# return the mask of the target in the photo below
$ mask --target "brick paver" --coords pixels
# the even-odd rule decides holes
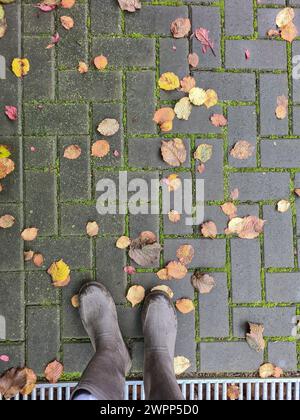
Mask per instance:
[[[291,46],[283,41],[267,39],[266,31],[274,26],[276,14],[285,5],[296,6],[296,23],[300,26],[300,2],[296,0],[223,0],[143,1],[142,10],[132,14],[121,11],[116,0],[78,0],[73,9],[44,14],[34,7],[38,0],[18,0],[6,7],[9,29],[0,43],[0,53],[7,59],[7,80],[0,80],[0,144],[9,145],[16,165],[15,171],[2,182],[4,189],[0,194],[0,215],[11,214],[17,219],[12,229],[0,229],[0,316],[6,316],[6,340],[0,340],[0,354],[9,354],[11,366],[25,364],[41,373],[48,362],[57,357],[65,365],[65,379],[79,377],[92,354],[92,349],[75,308],[71,306],[70,299],[87,280],[101,281],[108,287],[116,302],[121,327],[133,357],[132,375],[141,375],[143,364],[143,340],[140,316],[141,306],[131,309],[125,297],[129,285],[139,284],[148,289],[159,283],[155,272],[175,257],[177,248],[184,244],[194,245],[195,257],[184,280],[168,282],[174,293],[174,299],[186,297],[194,300],[196,311],[187,315],[178,314],[178,336],[175,353],[190,359],[189,374],[254,373],[263,361],[270,361],[293,373],[300,367],[300,343],[292,335],[295,319],[300,313],[300,277],[299,268],[300,246],[300,200],[292,191],[300,186],[300,82],[292,78],[292,56],[300,54],[300,38]],[[97,182],[103,178],[117,180],[119,170],[130,172],[129,179],[140,177],[149,183],[176,172],[184,179],[205,179],[205,221],[215,221],[219,236],[214,240],[202,238],[198,226],[186,226],[183,220],[173,225],[165,215],[99,215],[96,209]],[[194,107],[189,122],[175,119],[172,133],[161,134],[152,120],[154,111],[161,106],[172,106],[184,93],[159,91],[157,84],[159,74],[172,70],[181,78],[189,74],[194,75],[198,86],[218,91],[219,103],[214,108]],[[157,233],[164,248],[158,266],[137,268],[137,274],[128,277],[123,269],[129,262],[126,253],[115,248],[116,239],[122,235],[137,236],[143,229]],[[267,220],[264,233],[252,241],[228,237],[224,233],[228,220],[220,208],[235,187],[239,189],[238,216],[256,215]],[[170,22],[179,17],[190,17],[193,29],[207,27],[214,42],[215,56],[209,51],[204,55],[196,38],[172,39],[170,31]],[[90,157],[90,144],[100,138],[96,128],[100,121],[109,117],[120,121],[120,131],[109,139],[112,153],[100,160]],[[173,170],[160,157],[161,138],[171,139],[175,136],[183,138],[189,156],[182,168]],[[72,282],[62,290],[53,289],[46,271],[52,262],[62,258],[71,266]],[[256,354],[244,341],[248,322],[264,323],[267,346],[264,354]],[[216,288],[208,295],[197,295],[189,280],[196,269],[210,274],[216,279]],[[194,157],[195,148],[204,142],[213,146],[213,155],[203,174],[199,174]],[[100,53],[108,57],[110,67],[101,74],[90,65],[90,71],[82,76],[76,69],[79,61],[90,63]],[[230,157],[231,146],[243,139],[251,143],[256,151],[251,158],[243,161]],[[31,72],[22,80],[17,79],[9,69],[12,58],[27,56],[31,64]],[[23,261],[23,251],[31,249],[46,256],[41,269]],[[282,95],[289,97],[288,119],[278,120],[275,115],[276,99]],[[32,243],[23,243],[18,234],[26,226],[37,226],[40,230],[38,239]],[[63,158],[65,146],[78,143],[82,150],[80,158],[74,161]],[[214,127],[208,120],[213,113],[225,113],[229,125],[223,129]],[[12,124],[3,113],[4,105],[18,105],[20,118]],[[100,226],[100,235],[94,239],[87,238],[85,229],[87,222],[96,220]],[[59,18],[63,13],[74,17],[75,26],[69,33],[60,27]],[[186,57],[190,51],[198,53],[201,61],[196,69],[189,68]],[[291,209],[283,214],[276,211],[276,202],[282,199],[291,201]],[[61,33],[61,40],[54,49],[45,49],[56,29]],[[0,360],[0,372],[9,367]],[[250,60],[244,59],[247,48],[251,54]]]

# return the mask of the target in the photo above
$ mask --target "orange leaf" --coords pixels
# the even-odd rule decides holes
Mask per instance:
[[[194,304],[192,300],[183,298],[176,301],[176,307],[178,311],[184,314],[187,314],[195,310]]]
[[[47,366],[44,373],[45,377],[48,381],[49,382],[53,384],[58,382],[63,372],[64,368],[62,364],[56,360],[47,365]]]
[[[179,260],[181,264],[186,265],[190,264],[192,261],[194,257],[195,253],[194,249],[192,245],[186,244],[187,245],[183,245],[178,248],[176,255]]]
[[[86,227],[86,231],[88,236],[93,237],[97,236],[99,232],[99,228],[98,224],[94,221],[95,222],[89,222]]]
[[[74,160],[78,159],[81,155],[82,151],[80,147],[77,145],[71,145],[67,147],[66,148],[64,152],[64,156],[65,158],[70,160]]]
[[[106,57],[102,55],[100,56],[95,57],[94,62],[95,67],[100,70],[104,70],[107,66],[108,65],[108,61]]]
[[[21,234],[22,239],[25,241],[32,241],[36,239],[38,234],[38,229],[34,227],[32,228],[28,228],[24,230]]]
[[[110,144],[105,140],[98,140],[100,141],[96,141],[92,146],[92,156],[102,158],[106,156],[110,151]]]
[[[62,26],[67,30],[69,30],[73,28],[74,26],[74,21],[72,17],[66,16],[61,16],[60,19]]]
[[[188,272],[187,268],[182,263],[175,261],[173,261],[169,263],[166,268],[167,269],[168,277],[172,279],[179,280],[183,279],[187,274]]]
[[[204,237],[213,239],[216,238],[217,234],[217,228],[214,222],[209,221],[209,222],[204,223],[201,228],[201,232]]]
[[[75,5],[76,1],[77,0],[61,0],[61,7],[64,8],[70,9],[71,8]]]

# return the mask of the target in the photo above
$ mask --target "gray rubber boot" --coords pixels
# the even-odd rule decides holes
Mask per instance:
[[[80,290],[79,297],[79,301],[80,305],[79,309],[82,322],[85,329],[91,340],[95,354],[84,372],[80,381],[73,394],[73,398],[82,391],[86,391],[93,395],[97,400],[124,400],[125,378],[131,366],[131,360],[126,346],[122,337],[118,322],[116,307],[112,297],[106,288],[102,285],[98,283],[89,283]]]
[[[145,343],[144,366],[144,375],[145,395],[147,400],[183,400],[183,396],[177,383],[174,371],[174,357],[177,332],[177,318],[175,309],[168,295],[163,292],[157,291],[153,291],[146,297],[143,309],[142,316],[143,330]]]

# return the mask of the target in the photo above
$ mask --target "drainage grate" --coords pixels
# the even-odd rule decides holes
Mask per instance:
[[[180,385],[185,399],[190,400],[227,400],[227,388],[232,384],[239,386],[240,392],[239,400],[300,400],[300,378],[268,379],[270,380],[255,379],[244,379],[234,378],[232,379],[201,379],[181,380],[177,381]],[[72,390],[76,385],[76,383],[60,383],[55,385],[49,384],[39,384],[30,396],[26,397],[18,396],[14,400],[69,400],[71,395]],[[145,398],[143,383],[142,381],[127,381],[125,391],[125,400],[144,400]]]

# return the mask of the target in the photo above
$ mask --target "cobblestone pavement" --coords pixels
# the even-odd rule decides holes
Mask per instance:
[[[296,23],[300,26],[300,0],[222,0],[214,2],[199,0],[143,2],[142,10],[134,14],[122,13],[114,0],[78,0],[74,8],[63,13],[74,17],[76,26],[68,33],[59,27],[58,18],[62,12],[41,14],[29,1],[19,1],[7,7],[9,31],[0,42],[0,52],[7,60],[7,80],[0,80],[1,105],[18,105],[21,116],[13,125],[0,111],[0,143],[11,145],[16,171],[3,181],[4,189],[0,194],[0,214],[12,214],[17,219],[14,228],[0,231],[0,314],[7,319],[7,339],[0,342],[0,354],[10,354],[12,365],[26,364],[41,374],[47,363],[56,357],[63,361],[67,378],[75,378],[84,368],[93,352],[70,299],[86,279],[99,279],[109,288],[117,303],[120,322],[133,356],[132,374],[141,373],[143,348],[139,307],[131,309],[124,298],[129,284],[141,284],[148,287],[159,282],[154,274],[159,267],[141,268],[131,279],[122,269],[128,263],[126,253],[115,248],[115,240],[124,233],[134,237],[144,230],[156,231],[164,248],[161,264],[174,258],[179,244],[192,243],[197,253],[185,280],[170,283],[176,297],[194,298],[196,311],[187,315],[178,314],[179,328],[176,355],[185,355],[191,362],[190,373],[206,374],[247,373],[256,371],[263,360],[277,363],[287,371],[298,371],[300,358],[300,344],[292,336],[293,322],[300,313],[299,239],[300,235],[300,201],[292,192],[300,183],[300,83],[292,80],[292,56],[300,53],[300,39],[289,45],[283,41],[266,39],[266,31],[273,26],[277,11],[288,3],[296,7]],[[148,182],[169,173],[170,169],[161,159],[159,151],[161,137],[173,138],[175,134],[185,140],[190,152],[187,164],[178,170],[182,177],[196,178],[196,166],[193,155],[196,145],[204,142],[214,145],[213,157],[208,163],[204,174],[206,193],[205,219],[217,223],[219,235],[214,241],[201,237],[198,226],[191,228],[182,223],[175,225],[162,216],[100,216],[96,211],[96,182],[105,175],[117,178],[120,169],[137,174]],[[158,76],[165,71],[173,71],[181,77],[191,73],[186,60],[190,50],[200,54],[199,68],[192,72],[200,87],[216,89],[221,101],[212,112],[223,112],[228,118],[228,128],[216,128],[208,121],[212,111],[195,107],[189,122],[176,121],[172,134],[160,135],[151,119],[157,106],[174,102],[181,94],[160,92],[157,88]],[[240,216],[257,215],[267,220],[264,234],[252,241],[225,237],[227,219],[220,208],[235,187],[239,189],[238,210]],[[206,27],[215,41],[216,58],[210,53],[203,55],[198,40],[171,39],[170,24],[175,18],[190,16],[193,28]],[[110,155],[102,160],[90,158],[90,143],[98,138],[96,125],[106,117],[113,117],[123,122],[121,131],[110,140],[113,149],[120,151],[120,157]],[[244,341],[246,321],[263,323],[268,344],[264,356],[251,350]],[[72,268],[72,282],[61,291],[53,288],[46,270],[53,261],[63,258]],[[195,268],[213,274],[218,285],[211,294],[198,297],[190,283],[190,277]],[[92,69],[84,77],[76,71],[79,60],[88,62],[99,53],[109,58],[109,69],[102,73]],[[228,153],[238,139],[246,139],[256,147],[257,153],[246,161],[233,160]],[[12,59],[19,56],[30,58],[31,72],[22,82],[9,71]],[[278,95],[289,95],[289,118],[279,121],[274,115]],[[23,250],[40,251],[45,257],[45,265],[39,269],[23,261]],[[40,230],[37,240],[29,244],[20,241],[20,231],[26,226],[37,226]],[[80,144],[83,153],[77,161],[62,158],[65,145]],[[100,236],[91,240],[85,233],[86,222],[94,220],[100,224]],[[45,49],[56,27],[63,37],[55,49]],[[276,211],[276,202],[281,199],[290,199],[292,209],[283,214]],[[251,60],[244,59],[245,49],[251,50]],[[7,364],[0,362],[0,370],[7,369]]]

